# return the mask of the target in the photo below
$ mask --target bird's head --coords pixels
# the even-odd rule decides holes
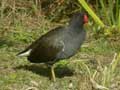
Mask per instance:
[[[82,13],[78,12],[76,13],[75,13],[71,19],[70,24],[71,25],[75,27],[78,26],[82,27],[84,24],[88,23],[88,17],[86,13],[84,12],[80,12]]]

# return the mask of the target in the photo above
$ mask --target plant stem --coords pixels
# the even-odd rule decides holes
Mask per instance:
[[[88,13],[94,20],[97,24],[98,23],[101,27],[105,27],[104,23],[99,19],[99,18],[88,5],[85,1],[86,0],[78,0],[78,1]]]

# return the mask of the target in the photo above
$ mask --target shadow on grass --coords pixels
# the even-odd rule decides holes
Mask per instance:
[[[46,66],[33,64],[31,65],[27,65],[15,67],[14,69],[21,69],[31,71],[34,73],[47,77],[50,77],[51,73],[50,70],[51,69]],[[73,70],[71,70],[67,67],[65,66],[63,67],[55,67],[55,71],[56,77],[61,78],[67,76],[72,76],[73,74]]]

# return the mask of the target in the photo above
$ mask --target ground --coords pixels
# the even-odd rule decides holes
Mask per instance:
[[[30,22],[28,27],[27,24],[22,25],[18,23],[14,26],[13,26],[16,31],[6,35],[8,35],[9,36],[4,36],[5,38],[0,40],[0,90],[98,90],[97,84],[104,86],[110,90],[120,90],[120,65],[119,61],[113,72],[111,69],[111,63],[113,60],[115,53],[119,51],[120,50],[119,46],[120,46],[119,42],[115,42],[115,45],[119,45],[116,47],[111,46],[113,45],[112,41],[106,40],[105,38],[101,38],[95,39],[92,34],[91,36],[92,31],[87,31],[88,35],[83,45],[76,55],[72,57],[69,59],[63,60],[57,63],[55,68],[56,78],[57,78],[56,82],[52,82],[50,79],[50,71],[45,64],[33,64],[28,61],[25,57],[23,58],[17,57],[16,54],[27,46],[39,36],[40,36],[48,31],[50,27],[49,24],[45,23],[38,23],[34,24],[30,21],[26,19],[26,23]],[[94,84],[91,80],[92,76],[94,76],[94,80],[95,82]],[[39,25],[37,26],[33,26],[37,24]],[[37,28],[37,31],[33,30]],[[101,89],[104,90],[106,89]]]

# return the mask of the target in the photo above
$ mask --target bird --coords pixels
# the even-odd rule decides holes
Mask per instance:
[[[64,59],[68,59],[77,53],[77,51],[78,51],[85,40],[86,34],[86,32],[84,28],[84,24],[88,22],[88,17],[86,13],[78,12],[74,14],[73,15],[69,22],[69,25],[56,27],[56,28],[51,30],[45,34],[40,37],[30,45],[24,50],[16,55],[22,57],[22,56],[26,56],[29,62],[30,61],[32,63],[44,63],[50,66],[51,75],[53,80],[53,81],[57,81],[56,80],[54,69],[54,64],[59,61]]]

